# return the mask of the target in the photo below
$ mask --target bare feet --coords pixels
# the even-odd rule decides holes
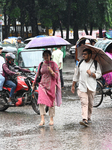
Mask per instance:
[[[50,119],[49,125],[52,126],[54,125],[53,118],[52,116]]]
[[[39,125],[39,127],[44,126],[45,125],[45,121],[41,121]]]
[[[51,120],[49,123],[50,126],[53,126],[54,124],[53,120],[52,122]]]

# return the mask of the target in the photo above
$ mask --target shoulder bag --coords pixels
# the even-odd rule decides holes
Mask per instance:
[[[39,72],[38,76],[36,80],[36,84],[38,84],[41,80],[41,78],[42,76],[40,72],[43,62],[41,62],[39,70]]]

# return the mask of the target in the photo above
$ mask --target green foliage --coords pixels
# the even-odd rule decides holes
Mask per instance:
[[[69,22],[69,28],[73,28],[77,25],[79,29],[84,29],[85,25],[89,30],[91,24],[94,28],[98,28],[101,27],[106,29],[111,28],[112,22],[112,0],[0,0],[0,4],[2,7],[3,11],[7,16],[8,19],[9,17],[12,25],[15,21],[19,21],[25,24],[30,25],[34,24],[35,27],[37,24],[37,22],[41,22],[42,26],[46,27],[50,27],[55,26],[55,28],[59,28],[61,22],[62,27],[67,28]]]

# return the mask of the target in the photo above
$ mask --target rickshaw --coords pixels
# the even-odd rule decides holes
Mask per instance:
[[[107,97],[107,96],[111,98],[112,100],[112,72],[108,73],[104,75],[97,81],[97,85],[96,94],[97,98],[94,99],[94,107],[96,107],[100,106],[104,98],[104,96]],[[94,46],[98,48],[101,48],[111,59],[112,57],[112,40],[105,39],[107,40],[98,41]]]

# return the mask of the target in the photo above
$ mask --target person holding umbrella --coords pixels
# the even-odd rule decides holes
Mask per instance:
[[[36,83],[36,81],[39,75],[41,74],[41,80],[39,84],[38,93],[38,99],[37,103],[39,104],[40,113],[41,117],[41,121],[39,125],[40,127],[44,125],[45,125],[45,121],[44,116],[46,114],[45,109],[45,105],[49,107],[49,112],[50,120],[49,125],[53,125],[54,123],[53,118],[55,114],[55,105],[60,106],[62,102],[61,95],[61,86],[60,81],[59,70],[57,64],[53,61],[51,59],[51,51],[47,50],[46,49],[43,53],[43,55],[44,61],[42,65],[40,62],[38,69],[33,85],[33,90],[34,90]],[[41,70],[40,68],[41,65]]]
[[[80,64],[77,68],[77,72],[75,72],[73,79],[72,87],[71,88],[71,92],[74,93],[75,91],[75,83],[78,82],[79,82],[78,90],[77,92],[79,97],[81,101],[82,113],[82,118],[83,120],[79,123],[87,127],[91,121],[91,117],[92,111],[93,103],[96,87],[97,84],[96,79],[100,78],[102,75],[99,63],[97,61],[97,70],[93,62],[94,60],[92,58],[92,53],[91,49],[87,48],[86,47],[83,51],[82,56],[83,54],[83,60],[78,63]]]

